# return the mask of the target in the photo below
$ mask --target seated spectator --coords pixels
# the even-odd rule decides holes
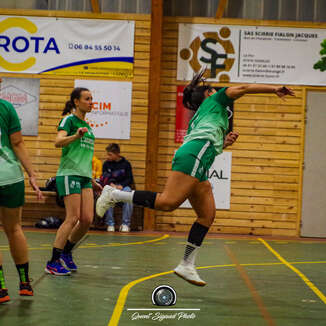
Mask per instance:
[[[106,147],[107,155],[107,159],[103,164],[101,180],[100,181],[103,186],[108,185],[124,191],[129,191],[130,193],[133,183],[133,177],[131,165],[124,157],[120,155],[120,149],[119,145],[115,143],[111,143]],[[121,232],[130,232],[130,221],[133,209],[133,203],[123,203],[122,208],[122,223],[119,230]],[[106,225],[108,225],[107,230],[109,232],[115,232],[114,212],[113,208],[109,208],[104,216]]]
[[[92,161],[92,178],[95,179],[99,179],[101,177],[102,171],[102,164],[101,160],[99,160],[94,154]]]

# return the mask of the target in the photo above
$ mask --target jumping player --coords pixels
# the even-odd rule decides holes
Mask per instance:
[[[183,259],[174,271],[179,276],[191,283],[203,287],[207,283],[199,277],[195,267],[195,259],[199,249],[208,231],[214,220],[216,212],[215,204],[211,186],[207,178],[207,173],[216,156],[222,153],[224,147],[232,144],[238,137],[237,132],[226,135],[228,128],[228,118],[227,107],[235,100],[247,94],[266,93],[272,93],[281,98],[287,95],[294,96],[294,92],[286,87],[252,84],[228,87],[223,88],[217,91],[203,80],[204,69],[198,73],[184,90],[183,99],[184,106],[196,112],[189,123],[187,134],[182,145],[175,154],[172,163],[172,169],[162,193],[143,191],[124,192],[113,188],[109,186],[105,186],[96,206],[97,214],[102,217],[108,208],[114,206],[116,202],[129,202],[154,209],[166,211],[173,211],[188,198],[198,218],[191,227]]]

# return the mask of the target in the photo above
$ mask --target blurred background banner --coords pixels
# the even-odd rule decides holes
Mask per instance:
[[[33,78],[11,78],[3,77],[2,80],[0,94],[0,98],[4,99],[13,104],[16,110],[19,117],[22,128],[22,134],[26,136],[37,136],[38,134],[39,103],[40,89],[40,80]]]
[[[25,73],[37,73],[63,75],[102,76],[118,78],[132,78],[133,74],[134,51],[134,21],[128,21],[61,18],[33,17],[0,16],[0,71],[4,72]]]
[[[86,115],[86,121],[93,129],[94,134],[96,138],[115,139],[130,139],[131,104],[132,88],[132,82],[130,82],[87,80],[75,80],[75,87],[83,87],[87,88],[91,91],[93,98],[93,108],[91,112]]]

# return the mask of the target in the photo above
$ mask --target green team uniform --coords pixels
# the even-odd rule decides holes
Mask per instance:
[[[17,158],[12,148],[10,140],[10,135],[21,130],[20,120],[12,104],[0,98],[0,206],[11,207],[9,208],[19,207],[24,204],[24,177],[19,160]]]
[[[67,132],[67,136],[75,135],[78,129],[85,127],[89,130],[84,134],[82,138],[77,139],[68,145],[62,148],[62,154],[59,168],[56,175],[56,184],[60,196],[65,196],[74,193],[81,193],[81,189],[86,188],[91,188],[92,186],[91,182],[92,176],[92,161],[94,150],[94,144],[95,138],[91,128],[85,121],[72,114],[70,114],[61,120],[57,131],[64,130]]]
[[[181,147],[176,152],[172,162],[172,170],[182,172],[186,174],[197,178],[201,181],[207,180],[207,172],[214,161],[215,157],[223,151],[224,139],[229,125],[227,108],[234,102],[225,93],[226,88],[223,88],[218,91],[204,100],[189,123],[187,134]]]

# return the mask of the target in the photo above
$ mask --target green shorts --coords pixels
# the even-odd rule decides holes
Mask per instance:
[[[81,190],[85,188],[92,188],[91,178],[79,176],[56,176],[56,185],[59,196],[62,197],[72,194],[81,194]]]
[[[0,186],[0,206],[10,208],[15,208],[23,206],[25,201],[25,188],[24,181],[21,181],[16,183],[2,186]]]
[[[204,181],[208,180],[208,173],[209,169],[213,163],[217,154],[215,149],[211,142],[207,140],[203,139],[196,139],[185,143],[177,150],[172,161],[172,171],[179,171],[196,178],[200,181]]]

